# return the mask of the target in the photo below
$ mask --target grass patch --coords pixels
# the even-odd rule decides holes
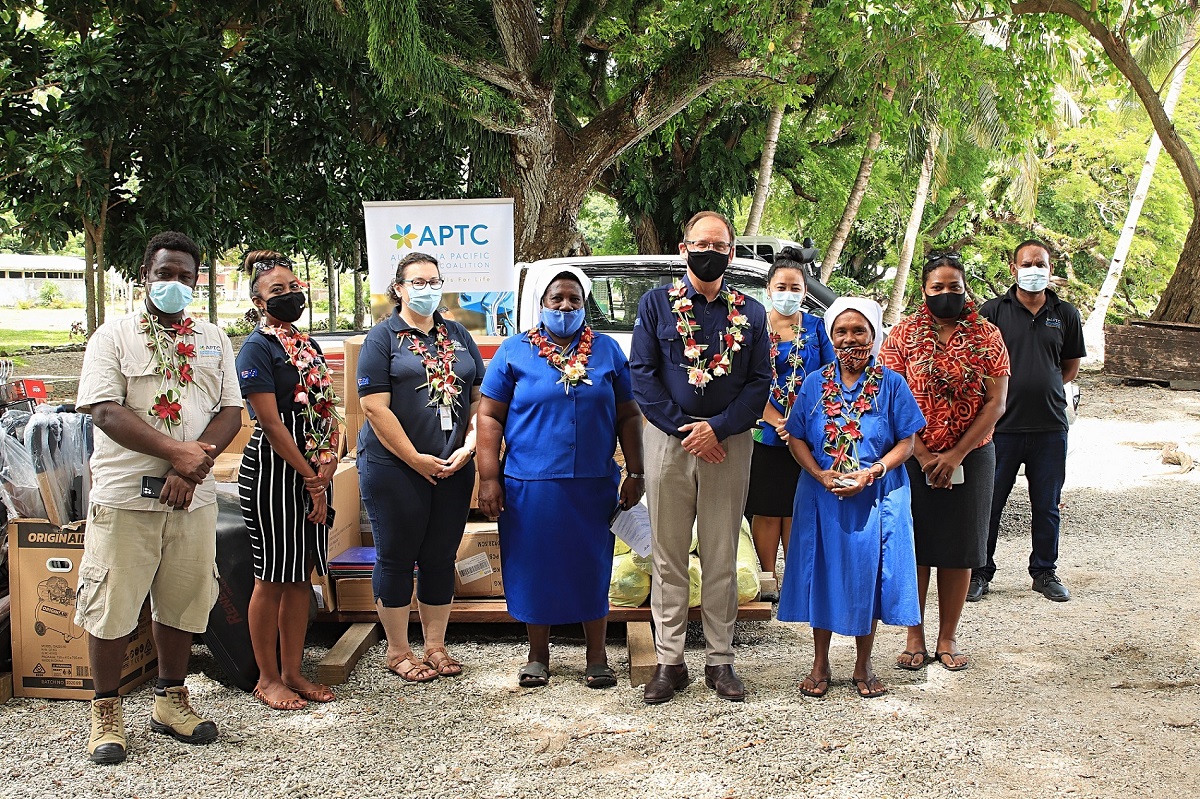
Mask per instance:
[[[0,330],[0,353],[9,354],[26,351],[33,346],[58,346],[67,344],[71,341],[68,331],[23,330]]]

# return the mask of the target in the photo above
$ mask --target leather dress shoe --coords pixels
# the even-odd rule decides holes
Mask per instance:
[[[1033,577],[1032,590],[1040,593],[1047,599],[1058,602],[1070,601],[1070,593],[1052,569]]]
[[[722,664],[718,665],[705,665],[705,683],[707,687],[715,689],[718,696],[725,700],[738,702],[743,701],[745,693],[744,685],[734,671],[732,664]]]
[[[686,664],[672,665],[658,664],[654,676],[645,686],[643,699],[646,704],[657,704],[666,702],[672,699],[677,691],[681,690],[689,684],[689,678]]]
[[[980,601],[989,591],[989,580],[979,575],[972,575],[965,601],[972,602]]]

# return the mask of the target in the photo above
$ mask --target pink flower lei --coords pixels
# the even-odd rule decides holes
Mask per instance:
[[[336,461],[338,440],[337,431],[341,417],[336,408],[337,397],[332,386],[332,379],[325,360],[315,347],[307,334],[285,327],[264,325],[261,329],[263,334],[275,337],[281,344],[289,363],[297,369],[300,379],[295,388],[293,402],[303,406],[302,415],[304,420],[305,456],[315,467]]]
[[[883,371],[882,366],[877,364],[866,369],[866,380],[858,397],[852,402],[845,402],[835,362],[827,365],[823,371],[823,378],[821,402],[826,419],[823,450],[833,458],[832,469],[845,474],[859,469],[858,445],[863,438],[860,422],[862,415],[873,408],[878,396]]]
[[[432,407],[451,407],[456,404],[462,390],[453,366],[457,359],[452,341],[445,325],[440,323],[436,326],[436,333],[433,352],[422,342],[407,331],[402,331],[397,334],[399,342],[403,345],[406,339],[410,339],[408,346],[411,351],[420,358],[426,372],[427,382],[417,388],[428,388],[430,399],[428,405]]]
[[[688,296],[687,285],[677,279],[673,287],[667,291],[672,305],[672,311],[677,320],[676,329],[684,338],[684,357],[691,362],[680,365],[687,370],[689,383],[702,393],[708,382],[731,373],[733,354],[741,350],[745,329],[749,327],[749,320],[740,310],[745,302],[745,297],[732,289],[726,289],[719,292],[729,308],[727,329],[722,336],[723,346],[722,351],[706,361],[702,352],[711,345],[698,345],[692,335],[699,327],[694,318],[692,301]]]

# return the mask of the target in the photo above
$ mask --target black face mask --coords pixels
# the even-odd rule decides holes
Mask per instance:
[[[940,319],[957,319],[964,309],[966,301],[965,293],[947,292],[939,294],[925,296],[925,303],[932,315]]]
[[[304,292],[292,292],[272,297],[266,301],[266,311],[273,317],[281,322],[292,323],[300,318],[306,305],[306,300]]]
[[[711,250],[694,252],[689,251],[687,258],[688,266],[699,279],[704,282],[713,282],[719,280],[725,272],[729,263],[729,255]]]

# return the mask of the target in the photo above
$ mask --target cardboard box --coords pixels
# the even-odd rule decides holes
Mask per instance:
[[[346,612],[361,611],[368,612],[376,610],[373,594],[372,579],[368,577],[357,577],[353,578],[340,578],[333,581],[336,605],[340,612]]]
[[[497,523],[489,522],[469,522],[456,555],[455,597],[500,597],[504,595],[501,571],[499,538]]]
[[[335,513],[334,525],[329,529],[327,555],[331,559],[349,548],[361,545],[360,516],[361,503],[356,462],[347,460],[340,463],[333,479],[334,498],[332,507]],[[321,589],[320,594],[325,603],[325,610],[339,609],[336,598],[336,592],[331,589],[331,576],[319,577],[314,569],[311,580],[313,585]]]
[[[237,482],[244,449],[249,442],[256,425],[249,415],[248,409],[243,406],[241,418],[241,427],[228,447],[216,458],[212,471],[216,482],[229,483]]]
[[[365,421],[359,401],[357,390],[357,364],[362,346],[365,340],[365,334],[346,338],[343,343],[344,376],[341,394],[342,402],[342,411],[345,422],[346,451],[352,455],[356,452],[357,435]]]
[[[12,595],[13,687],[15,696],[90,700],[94,694],[86,633],[75,624],[75,601],[85,533],[83,521],[58,529],[45,520],[13,520],[8,527],[10,546],[10,587]],[[128,645],[119,690],[123,695],[156,674],[157,658],[152,637],[148,602]]]

